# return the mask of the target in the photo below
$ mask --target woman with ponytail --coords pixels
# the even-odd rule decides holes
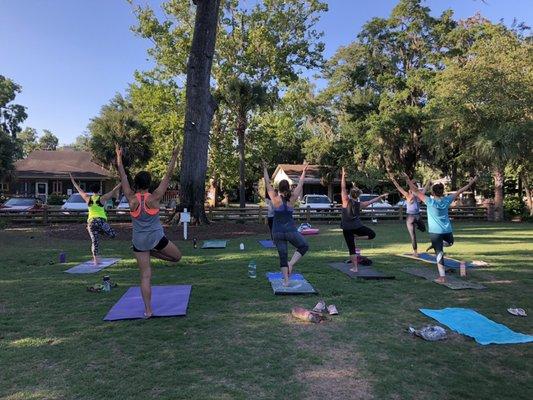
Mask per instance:
[[[346,178],[345,169],[342,167],[341,186],[342,207],[341,226],[346,243],[349,250],[350,259],[352,264],[351,271],[358,272],[358,262],[356,252],[356,239],[366,239],[371,240],[375,238],[375,232],[371,229],[363,225],[360,218],[360,211],[375,202],[387,197],[388,193],[384,194],[366,202],[360,202],[358,199],[361,194],[361,190],[355,187],[350,190],[349,195],[346,189]]]
[[[304,237],[298,231],[293,216],[294,204],[301,195],[303,190],[303,185],[308,164],[305,164],[297,186],[292,192],[288,180],[280,181],[277,193],[271,185],[266,165],[263,161],[265,185],[274,208],[274,216],[272,230],[272,237],[278,251],[280,262],[280,266],[284,281],[284,286],[290,286],[289,279],[293,268],[297,261],[308,251],[309,247]],[[288,242],[296,248],[296,250],[290,261],[288,261]]]

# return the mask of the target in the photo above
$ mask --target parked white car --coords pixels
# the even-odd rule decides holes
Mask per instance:
[[[72,212],[88,212],[88,208],[87,204],[79,193],[74,193],[68,198],[62,206],[60,210],[67,212],[71,211]],[[88,195],[92,195],[94,193],[87,193]]]
[[[130,211],[129,203],[126,197],[127,196],[122,196],[118,205],[117,206],[117,213],[120,214],[125,214]]]
[[[387,212],[395,212],[391,209],[388,209],[392,207],[388,201],[382,199],[378,201],[363,209],[362,212],[368,213],[372,213],[377,216],[381,216],[386,215]],[[378,194],[361,194],[359,198],[359,202],[363,202],[371,200],[379,196]]]
[[[320,209],[332,209],[332,201],[328,196],[324,195],[316,195],[306,195],[304,196],[300,205],[301,208]]]

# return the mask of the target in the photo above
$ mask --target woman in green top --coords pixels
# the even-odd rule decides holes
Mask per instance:
[[[112,198],[113,194],[120,188],[120,183],[109,192],[101,196],[97,193],[100,191],[100,185],[96,184],[92,185],[89,190],[94,193],[90,195],[81,189],[81,188],[75,181],[71,174],[69,174],[72,182],[80,195],[87,204],[89,213],[88,212],[87,229],[91,238],[92,245],[91,248],[93,258],[93,262],[95,266],[99,264],[98,252],[99,254],[99,247],[100,233],[103,233],[109,237],[113,238],[117,235],[107,222],[107,216],[104,206],[107,201]]]

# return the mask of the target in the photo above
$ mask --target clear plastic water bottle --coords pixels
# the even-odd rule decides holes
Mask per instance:
[[[249,263],[248,268],[248,276],[255,279],[257,275],[256,274],[256,264],[255,260],[251,260]]]
[[[244,251],[245,248],[244,243],[240,243],[239,247],[241,251]]]
[[[105,292],[110,292],[111,288],[110,281],[110,277],[107,275],[106,274],[103,278],[103,286],[102,290]]]

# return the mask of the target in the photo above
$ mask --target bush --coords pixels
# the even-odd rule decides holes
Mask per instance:
[[[68,196],[56,194],[53,194],[48,197],[47,202],[48,205],[63,205],[63,200],[66,200]]]
[[[506,197],[504,200],[504,211],[507,218],[512,218],[518,216],[522,216],[525,211],[525,205],[522,200],[518,197]]]
[[[0,219],[0,231],[6,229],[8,226],[8,222],[5,220]]]

